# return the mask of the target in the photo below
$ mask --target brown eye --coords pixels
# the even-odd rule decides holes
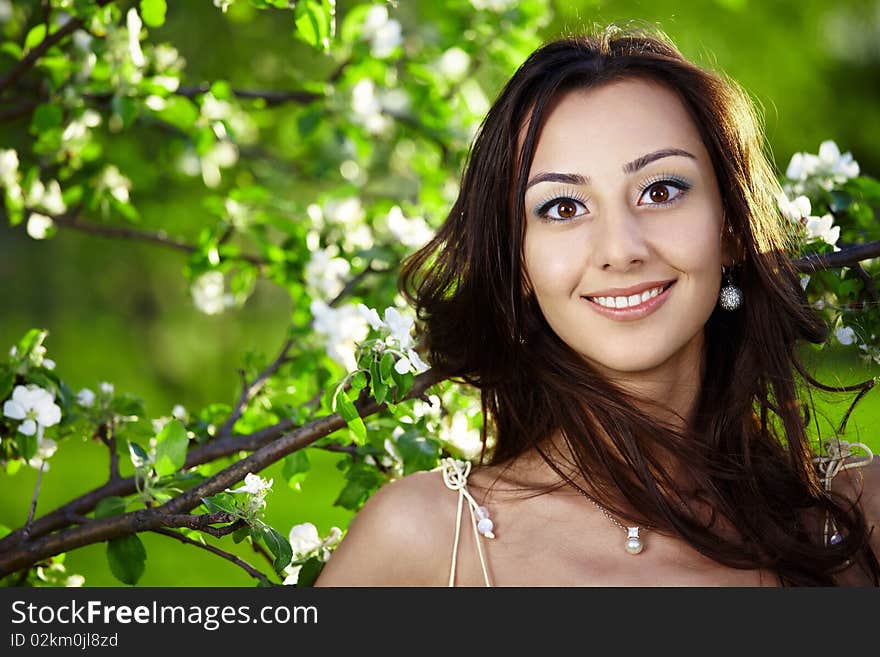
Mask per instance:
[[[578,209],[576,203],[569,199],[567,199],[560,202],[557,206],[557,212],[560,217],[565,218],[573,218],[577,213]]]
[[[552,222],[564,222],[572,220],[589,213],[583,202],[570,197],[557,197],[548,201],[535,209],[535,214],[539,217]]]
[[[664,185],[655,185],[650,189],[649,195],[652,201],[656,203],[662,203],[668,200],[669,196],[668,186]]]
[[[690,183],[670,179],[655,182],[644,187],[640,199],[639,205],[656,205],[665,206],[677,202],[691,187]]]

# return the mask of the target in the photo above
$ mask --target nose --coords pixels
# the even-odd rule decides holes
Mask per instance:
[[[649,253],[648,247],[639,218],[626,210],[616,210],[606,213],[597,230],[592,234],[593,240],[595,261],[603,270],[626,271],[635,266],[642,264],[647,260]]]

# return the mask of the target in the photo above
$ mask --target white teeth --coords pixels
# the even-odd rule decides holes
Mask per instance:
[[[627,297],[623,296],[613,297],[593,297],[592,300],[603,307],[614,308],[618,308],[635,307],[645,302],[651,298],[655,297],[663,291],[662,286],[644,292],[640,294],[634,294]]]

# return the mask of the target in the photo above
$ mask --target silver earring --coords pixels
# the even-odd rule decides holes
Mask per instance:
[[[741,288],[733,284],[730,272],[726,267],[722,266],[722,275],[726,284],[720,289],[719,302],[721,308],[727,311],[733,311],[737,309],[742,305],[743,299],[743,292]]]

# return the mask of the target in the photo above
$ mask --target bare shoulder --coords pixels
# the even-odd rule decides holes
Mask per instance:
[[[440,471],[414,473],[386,484],[370,497],[353,519],[343,540],[333,553],[314,586],[445,586],[449,566],[448,562],[453,540],[457,495],[445,486]]]
[[[858,499],[860,505],[867,516],[870,524],[872,520],[876,525],[880,520],[880,456],[873,456],[870,462],[841,471],[833,480],[832,489],[846,496],[852,500]],[[864,459],[864,457],[846,459],[851,464]]]

